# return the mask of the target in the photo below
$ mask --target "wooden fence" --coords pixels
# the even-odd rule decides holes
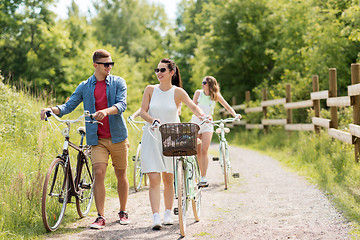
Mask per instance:
[[[346,143],[354,145],[355,153],[355,160],[359,162],[360,142],[359,140],[360,136],[360,63],[351,64],[351,84],[348,88],[348,96],[337,96],[337,74],[335,68],[329,68],[329,90],[319,91],[319,80],[317,75],[312,75],[312,81],[313,89],[310,95],[310,99],[296,102],[291,102],[291,88],[290,84],[286,84],[286,91],[285,98],[267,100],[267,91],[263,88],[262,95],[262,100],[260,106],[254,107],[249,107],[250,97],[250,91],[245,92],[245,104],[240,105],[236,105],[233,98],[233,107],[235,111],[242,109],[247,113],[262,112],[263,116],[260,123],[250,123],[243,120],[236,124],[245,125],[245,129],[262,129],[266,134],[270,125],[283,125],[286,131],[314,131],[320,134],[320,127],[325,128],[330,136]],[[338,120],[337,113],[339,107],[349,107],[353,106],[353,123],[349,125],[349,132],[338,130]],[[293,124],[292,114],[292,110],[301,108],[314,108],[314,116],[311,123],[307,123]],[[267,114],[267,108],[275,105],[283,106],[286,112],[287,119],[268,119]],[[326,100],[326,104],[330,109],[330,119],[320,118],[320,100]],[[226,110],[222,108],[220,111],[221,114],[227,114]]]

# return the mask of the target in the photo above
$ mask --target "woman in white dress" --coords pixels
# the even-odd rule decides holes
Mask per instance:
[[[233,109],[222,96],[219,90],[219,87],[215,78],[211,76],[206,76],[202,81],[202,90],[196,90],[194,94],[193,101],[203,110],[205,114],[209,116],[213,115],[216,102],[220,102],[220,104],[234,117],[238,117],[240,120],[241,115],[236,113]],[[213,125],[209,123],[202,124],[200,127],[198,138],[200,138],[201,142],[198,146],[197,153],[198,161],[201,174],[200,187],[208,187],[208,182],[206,178],[206,175],[208,167],[208,149],[211,142],[212,137],[213,133]],[[193,115],[191,122],[199,124],[201,121],[197,116]]]
[[[172,157],[166,157],[162,154],[161,135],[158,129],[150,130],[149,126],[158,123],[163,124],[180,122],[178,111],[182,102],[186,104],[197,117],[205,114],[189,97],[185,90],[177,86],[182,86],[180,74],[179,70],[173,60],[164,58],[159,63],[155,71],[159,84],[153,85],[148,85],[145,89],[142,102],[140,115],[146,122],[145,129],[142,138],[141,157],[142,155],[142,172],[147,174],[150,180],[149,195],[150,203],[153,214],[153,222],[152,229],[157,230],[161,228],[161,221],[159,213],[160,207],[160,188],[161,178],[163,179],[164,189],[164,195],[165,211],[163,224],[168,225],[173,224],[171,212],[174,198],[173,172],[173,166]]]

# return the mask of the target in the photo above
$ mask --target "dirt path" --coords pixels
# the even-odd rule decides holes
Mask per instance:
[[[271,239],[304,239],[308,240],[321,239],[351,239],[348,233],[352,228],[334,208],[325,195],[314,186],[309,184],[305,179],[285,169],[275,160],[256,152],[235,147],[231,147],[232,164],[233,172],[240,173],[240,178],[231,178],[230,189],[224,190],[221,169],[218,162],[210,162],[208,176],[210,186],[203,191],[201,221],[195,223],[191,208],[187,215],[188,217],[187,235],[185,239]],[[152,223],[147,188],[139,193],[130,192],[128,207],[129,215],[132,221],[131,225],[123,226],[117,222],[117,215],[118,203],[117,199],[107,199],[106,209],[107,225],[105,229],[99,230],[93,230],[86,228],[94,219],[94,217],[82,219],[66,228],[80,228],[81,232],[70,235],[61,235],[53,234],[49,235],[49,239],[179,239],[180,237],[178,222],[174,215],[175,225],[171,226],[165,226],[159,231],[154,231],[150,229]],[[217,146],[211,146],[212,149],[217,150]]]

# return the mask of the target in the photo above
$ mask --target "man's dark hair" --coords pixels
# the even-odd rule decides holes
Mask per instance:
[[[107,51],[103,49],[98,49],[100,50],[96,50],[93,54],[93,63],[95,63],[99,60],[98,59],[102,58],[106,58],[111,56],[111,54]]]

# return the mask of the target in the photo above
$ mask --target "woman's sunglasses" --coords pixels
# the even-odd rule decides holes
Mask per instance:
[[[163,72],[162,73],[166,71],[168,69],[164,68],[162,68],[158,69],[160,68],[156,68],[154,69],[155,73]]]
[[[96,64],[103,64],[105,68],[108,68],[109,66],[113,67],[114,66],[114,62],[109,62],[105,63],[101,62],[96,62]]]
[[[207,83],[208,82],[204,81],[203,80],[202,85],[206,85]]]

